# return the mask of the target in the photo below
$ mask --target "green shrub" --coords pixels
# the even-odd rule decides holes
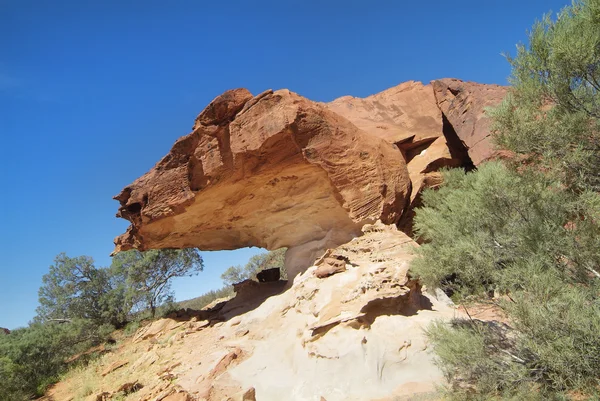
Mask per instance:
[[[441,367],[453,385],[448,396],[457,399],[590,399],[597,399],[600,386],[600,155],[600,0],[575,1],[554,19],[549,14],[533,26],[527,46],[519,44],[516,58],[508,58],[513,68],[509,97],[498,107],[490,111],[498,145],[513,152],[517,157],[508,161],[509,169],[498,163],[481,166],[478,171],[466,175],[460,171],[445,172],[445,183],[438,192],[428,191],[424,194],[424,207],[416,213],[417,232],[425,242],[414,264],[414,270],[429,286],[439,286],[456,298],[485,298],[494,294],[503,296],[494,300],[506,315],[511,327],[499,332],[496,326],[472,320],[455,321],[450,324],[438,323],[427,330]]]
[[[426,190],[423,195],[423,208],[417,210],[415,221],[415,232],[425,243],[419,250],[420,257],[413,262],[412,269],[429,286],[439,286],[448,293],[465,296],[504,291],[520,284],[509,280],[512,276],[507,275],[507,266],[521,260],[528,260],[534,256],[547,264],[553,264],[565,251],[571,234],[564,226],[570,217],[572,197],[560,190],[560,184],[536,173],[520,174],[510,170],[500,163],[488,163],[475,172],[465,174],[462,170],[444,171],[444,185],[437,190]]]
[[[502,148],[513,151],[552,174],[558,176],[569,188],[600,191],[600,0],[573,1],[573,5],[562,10],[554,20],[550,15],[545,15],[542,20],[535,23],[530,33],[528,46],[518,44],[516,58],[507,57],[512,66],[511,84],[513,88],[504,103],[492,112],[497,133],[496,140]]]
[[[417,211],[415,223],[417,233],[428,242],[419,249],[411,270],[431,287],[440,287],[457,298],[488,298],[493,295],[505,295],[495,301],[510,319],[511,329],[501,336],[489,327],[477,322],[453,322],[449,327],[439,323],[428,330],[441,367],[462,395],[466,388],[475,395],[514,396],[513,389],[536,388],[541,395],[555,397],[567,390],[582,389],[590,393],[600,382],[600,279],[596,276],[600,235],[596,221],[588,216],[598,213],[596,198],[567,191],[556,182],[539,173],[510,170],[499,163],[489,163],[470,173],[455,170],[444,173],[445,183],[438,191],[425,191],[424,207]]]
[[[66,362],[68,358],[108,339],[109,335],[115,328],[108,326],[96,326],[92,321],[75,320],[69,323],[34,323],[25,328],[14,330],[8,335],[0,336],[0,400],[22,400],[37,396],[42,396],[48,385],[57,381],[70,365]]]

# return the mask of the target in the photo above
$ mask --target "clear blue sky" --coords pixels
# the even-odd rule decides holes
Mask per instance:
[[[100,267],[109,265],[113,238],[124,231],[128,222],[114,218],[118,203],[111,197],[147,170],[167,152],[175,139],[188,133],[197,113],[213,98],[229,88],[245,87],[256,94],[266,89],[288,88],[316,101],[328,101],[343,95],[367,96],[407,80],[429,81],[436,78],[449,77],[504,85],[511,69],[499,53],[514,52],[515,44],[526,40],[525,32],[545,11],[561,9],[569,0],[431,1],[226,1],[56,1],[0,0],[0,132],[1,136],[0,249],[0,326],[12,328],[26,324],[34,315],[41,278],[57,253],[64,252],[71,256],[91,255]],[[190,298],[221,285],[219,275],[228,265],[244,263],[256,250],[204,253],[206,268],[198,277],[177,280],[174,286],[179,300]]]

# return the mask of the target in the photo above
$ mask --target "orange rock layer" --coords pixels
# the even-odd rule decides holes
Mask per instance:
[[[115,198],[121,203],[117,215],[132,222],[126,233],[116,238],[115,252],[131,249],[198,247],[203,250],[218,250],[257,246],[269,249],[302,247],[312,258],[318,250],[337,246],[358,235],[363,225],[379,220],[387,224],[397,224],[424,187],[439,179],[435,172],[439,167],[478,164],[494,155],[489,139],[489,124],[484,107],[498,103],[507,92],[504,87],[443,79],[427,85],[411,81],[366,98],[343,97],[326,104],[311,101],[287,90],[267,91],[255,97],[245,89],[230,90],[213,100],[197,118],[191,133],[177,140],[170,152],[147,173],[122,190]]]

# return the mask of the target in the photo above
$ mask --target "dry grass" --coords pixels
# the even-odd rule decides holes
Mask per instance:
[[[147,355],[148,343],[133,344],[131,339],[126,339],[112,352],[108,353],[84,366],[79,366],[69,371],[62,381],[52,391],[53,399],[60,400],[71,398],[75,401],[84,401],[90,396],[105,391],[113,393],[123,384],[137,380],[141,383],[149,383],[156,379],[156,372],[159,368],[157,362],[151,365],[145,364],[139,364],[135,366],[136,362]],[[102,372],[106,367],[117,361],[126,360],[126,365],[102,377]],[[115,395],[116,399],[126,400],[133,399],[134,393],[129,396]]]

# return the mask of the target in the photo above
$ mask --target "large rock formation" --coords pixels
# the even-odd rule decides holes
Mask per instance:
[[[99,375],[92,399],[106,398],[126,388],[136,392],[136,400],[307,400],[436,399],[435,389],[445,378],[432,359],[423,329],[434,320],[448,320],[459,313],[443,293],[429,294],[407,272],[417,244],[395,225],[406,226],[422,189],[440,182],[440,166],[473,166],[493,156],[485,107],[501,101],[505,88],[444,79],[427,85],[412,81],[363,99],[346,96],[327,104],[315,103],[286,90],[268,91],[255,97],[243,89],[231,90],[216,98],[196,119],[192,133],[179,139],[168,154],[149,172],[124,189],[116,198],[121,204],[118,215],[132,222],[127,232],[116,239],[116,250],[174,247],[198,247],[204,250],[232,249],[253,245],[273,249],[285,246],[289,282],[267,280],[273,271],[264,273],[262,282],[247,280],[234,286],[236,296],[201,311],[180,311],[140,329],[127,347],[120,347],[104,357],[106,375]],[[71,399],[82,380],[75,377],[68,386],[57,386],[49,396],[54,400]]]
[[[454,131],[467,149],[472,162],[476,165],[493,157],[496,153],[490,137],[490,129],[491,121],[486,112],[486,108],[500,103],[507,93],[507,88],[503,86],[465,82],[455,79],[443,79],[432,82],[437,104]]]
[[[406,164],[399,149],[384,140],[371,137],[344,118],[322,106],[286,90],[270,91],[253,98],[247,90],[239,89],[220,95],[198,117],[192,133],[176,142],[171,151],[149,172],[124,189],[116,198],[122,203],[118,215],[133,222],[126,234],[118,238],[116,251],[134,248],[197,247],[204,250],[233,249],[250,246],[270,248],[290,247],[295,252],[312,259],[317,251],[345,242],[360,232],[361,225],[380,219],[389,225],[398,222],[410,193],[411,185]],[[302,250],[293,248],[304,244]]]
[[[216,98],[196,119],[192,133],[179,139],[168,154],[149,172],[124,189],[116,198],[121,204],[118,215],[132,222],[126,233],[116,239],[116,252],[129,249],[198,247],[203,250],[219,250],[255,246],[273,249],[289,247],[285,266],[293,272],[306,267],[327,248],[335,247],[360,234],[360,228],[379,219],[386,224],[397,224],[403,214],[410,217],[410,208],[418,203],[418,195],[423,188],[439,182],[438,168],[445,166],[466,166],[485,160],[492,152],[489,143],[489,123],[484,113],[484,107],[499,102],[505,91],[502,87],[477,84],[445,79],[426,85],[411,81],[364,99],[345,96],[327,104],[313,102],[287,90],[267,91],[254,97],[245,89],[231,90]]]
[[[424,85],[419,82],[409,81],[366,98],[358,98],[350,96],[341,97],[327,104],[329,109],[345,117],[358,127],[371,134],[395,144],[401,145],[405,149],[410,149],[425,143],[430,143],[442,135],[442,116],[437,104],[431,85]]]
[[[426,185],[431,172],[443,167],[457,167],[469,162],[469,157],[464,147],[459,141],[449,144],[441,110],[438,106],[432,85],[424,85],[419,82],[409,81],[377,94],[364,98],[345,96],[328,103],[327,107],[346,118],[354,124],[373,136],[381,138],[396,145],[402,152],[407,165],[412,184],[411,203]]]

